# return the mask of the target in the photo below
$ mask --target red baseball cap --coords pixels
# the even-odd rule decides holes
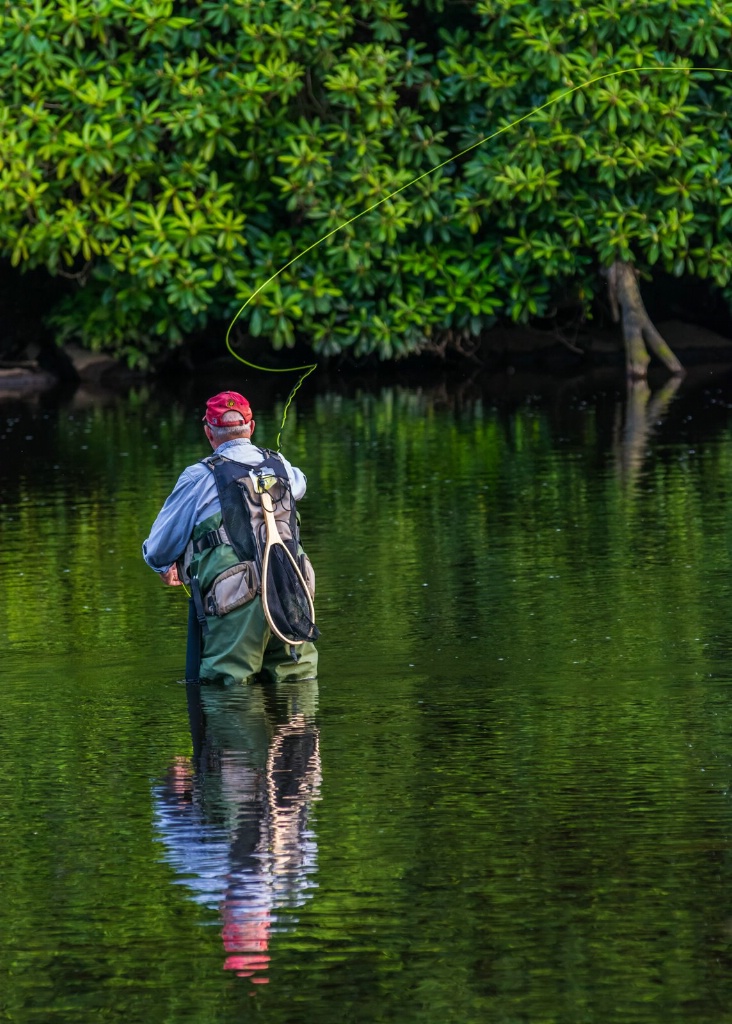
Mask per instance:
[[[242,417],[242,423],[247,425],[252,419],[252,411],[247,399],[237,392],[225,391],[214,396],[207,401],[205,414],[203,420],[211,426],[236,425],[236,423],[224,424],[221,418],[224,413],[233,412],[239,413]]]

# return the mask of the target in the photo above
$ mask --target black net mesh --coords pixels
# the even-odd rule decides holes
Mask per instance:
[[[266,598],[272,624],[278,632],[290,642],[314,641],[319,637],[319,631],[310,617],[310,605],[307,592],[302,581],[283,546],[278,544],[271,548],[266,577],[261,583],[266,589]]]

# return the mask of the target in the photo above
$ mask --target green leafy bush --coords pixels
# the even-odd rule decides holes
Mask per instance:
[[[0,24],[0,255],[14,264],[70,277],[79,285],[53,313],[59,336],[113,352],[142,367],[204,326],[228,322],[259,285],[328,232],[443,161],[556,97],[557,102],[402,192],[304,255],[254,298],[241,320],[242,329],[280,349],[303,337],[320,354],[376,352],[385,359],[476,337],[500,316],[519,321],[550,314],[562,302],[588,316],[604,265],[623,258],[644,268],[708,278],[730,297],[732,177],[729,155],[731,77],[722,73],[691,73],[691,65],[732,65],[732,3],[721,0],[605,0],[588,6],[579,0],[481,0],[473,5],[383,0],[345,4],[323,0],[34,0],[20,5],[4,0]],[[626,72],[565,96],[575,86],[618,70]]]

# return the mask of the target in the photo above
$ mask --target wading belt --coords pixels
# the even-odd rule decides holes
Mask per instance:
[[[228,534],[223,526],[218,529],[212,530],[208,532],[192,544],[197,554],[223,544],[230,544]]]

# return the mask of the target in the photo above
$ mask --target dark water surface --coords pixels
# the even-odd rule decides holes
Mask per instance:
[[[309,495],[302,505],[304,540],[318,573],[321,674],[317,684],[185,692],[183,672],[187,604],[179,589],[164,589],[140,560],[140,544],[180,469],[206,453],[198,421],[206,394],[232,384],[230,378],[192,385],[186,398],[144,388],[119,398],[0,401],[1,724],[0,728],[0,1019],[16,1022],[291,1023],[393,1022],[406,1024],[732,1022],[732,390],[729,377],[700,374],[675,391],[626,395],[614,384],[567,383],[524,390],[509,379],[488,386],[309,390],[289,416],[282,450],[309,475]],[[255,403],[259,443],[274,444],[282,404],[256,395],[258,382],[234,381]]]

